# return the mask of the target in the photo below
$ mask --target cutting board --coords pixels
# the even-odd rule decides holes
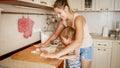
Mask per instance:
[[[32,62],[39,63],[43,63],[47,65],[51,65],[56,67],[57,68],[61,65],[62,62],[63,64],[63,60],[54,59],[48,58],[44,58],[39,56],[39,54],[32,54],[31,51],[35,50],[35,47],[33,46],[31,46],[19,52],[14,54],[14,55],[11,56],[12,59],[24,61]]]

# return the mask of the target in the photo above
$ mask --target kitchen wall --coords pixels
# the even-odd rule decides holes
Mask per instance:
[[[112,12],[107,11],[109,12],[105,11],[95,12],[94,11],[92,12],[88,11],[90,12],[76,12],[84,16],[85,17],[89,27],[90,33],[97,33],[101,34],[103,29],[103,26],[107,26],[109,30],[116,28],[114,27],[117,20],[118,21],[120,22],[120,12],[114,12],[110,11]]]
[[[39,30],[44,29],[44,26],[46,26],[46,17],[48,16],[44,15],[31,15],[25,14],[27,15],[19,14],[1,14],[0,17],[0,56],[7,53],[20,48],[37,41],[40,40],[40,34]],[[81,14],[85,17],[89,27],[90,33],[97,33],[101,34],[102,32],[103,25],[104,26],[108,26],[109,30],[115,28],[112,26],[116,24],[115,23],[116,21],[120,21],[120,12],[109,12],[105,11],[95,12],[94,11],[92,12],[88,11],[90,12],[76,12],[80,14]],[[22,17],[22,16],[26,16],[25,17],[29,16],[29,18],[31,18],[34,22],[33,31],[32,36],[27,39],[26,40],[23,36],[23,33],[18,32],[18,19]],[[9,11],[14,12],[12,11],[19,12],[24,12],[45,13],[49,13],[51,12],[46,10],[40,9],[30,8],[26,7],[16,6],[10,5],[0,4],[0,8],[3,8],[4,11]]]
[[[0,20],[0,56],[7,53],[20,48],[32,43],[33,43],[40,40],[40,32],[39,32],[42,27],[43,30],[45,23],[46,25],[46,17],[48,16],[44,15],[36,15],[20,14],[1,14],[0,17],[1,17]],[[20,33],[18,30],[18,19],[21,18],[22,18],[22,16],[26,17],[30,16],[28,17],[34,21],[33,31],[32,36],[27,39],[23,37],[23,33]],[[46,10],[33,8],[23,7],[10,5],[0,4],[0,9],[1,7],[4,11],[17,12],[26,12],[39,13],[43,13],[45,14],[49,12]]]

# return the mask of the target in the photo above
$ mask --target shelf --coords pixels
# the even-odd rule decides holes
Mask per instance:
[[[53,8],[49,6],[43,5],[42,4],[30,1],[25,0],[27,1],[21,0],[0,0],[0,3],[9,4],[21,6],[29,7],[42,9],[49,10],[53,10]]]

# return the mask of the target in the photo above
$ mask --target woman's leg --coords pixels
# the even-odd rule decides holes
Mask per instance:
[[[82,48],[80,49],[80,53],[81,65],[82,68],[90,68],[91,66],[92,61],[93,57],[93,45],[87,48]]]
[[[81,61],[81,64],[82,68],[90,68],[91,66],[92,61]]]

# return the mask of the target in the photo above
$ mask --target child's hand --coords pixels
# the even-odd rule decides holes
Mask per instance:
[[[64,59],[75,60],[76,58],[77,57],[72,57],[67,55],[60,57],[57,59],[64,60]]]
[[[62,57],[57,58],[61,60],[68,59],[68,57],[66,56],[62,56],[64,57]]]
[[[59,57],[61,58],[57,58],[61,60],[67,59],[71,60],[75,60],[75,58],[71,58],[65,57]]]

